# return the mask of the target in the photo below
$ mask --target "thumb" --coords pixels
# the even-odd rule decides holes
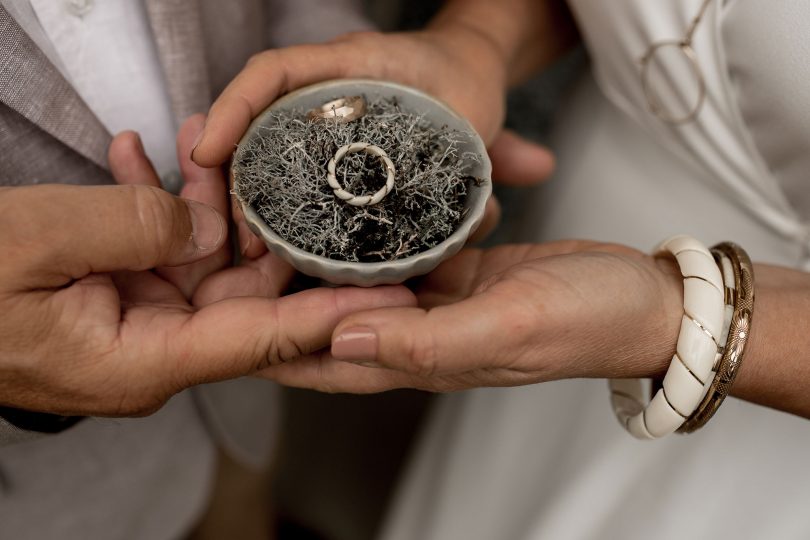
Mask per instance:
[[[426,310],[412,307],[384,308],[366,311],[348,316],[338,326],[333,334],[331,349],[332,356],[338,360],[365,365],[373,365],[423,377],[451,375],[481,368],[498,367],[498,363],[506,360],[499,336],[510,335],[510,329],[504,314],[504,307],[484,294],[480,294],[457,303]]]
[[[208,256],[220,247],[225,237],[226,225],[223,218],[210,206],[177,198],[158,188],[138,185],[122,186],[62,186],[50,185],[16,188],[0,191],[0,238],[10,238],[18,264],[4,270],[12,271],[15,275],[3,277],[26,286],[55,287],[91,273],[148,269],[158,266],[173,266],[187,264]]]

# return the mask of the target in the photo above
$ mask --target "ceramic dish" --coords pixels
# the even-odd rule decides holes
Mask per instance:
[[[273,111],[296,109],[310,110],[344,96],[364,95],[369,100],[377,98],[396,98],[404,110],[423,115],[434,126],[447,126],[462,134],[461,151],[477,153],[481,161],[471,164],[468,175],[484,181],[470,181],[465,206],[467,213],[453,234],[431,249],[394,261],[369,263],[340,261],[312,254],[292,245],[275,233],[251,206],[239,200],[247,222],[253,232],[265,242],[270,250],[288,262],[300,272],[339,285],[369,286],[400,283],[412,277],[428,273],[443,261],[460,251],[469,237],[478,227],[483,219],[486,202],[491,194],[491,166],[484,144],[470,124],[441,101],[413,88],[394,83],[381,81],[344,79],[320,83],[297,90],[280,98],[254,119],[236,150],[237,156],[241,146],[255,135],[260,126],[268,125]],[[236,174],[233,179],[235,187],[240,180]]]

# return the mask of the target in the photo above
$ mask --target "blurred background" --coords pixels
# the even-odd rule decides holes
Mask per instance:
[[[432,396],[423,392],[403,390],[368,396],[330,395],[295,389],[285,389],[281,440],[275,469],[273,491],[281,521],[280,540],[374,540],[399,476],[418,437],[420,424],[430,412]],[[540,143],[547,143],[557,103],[564,98],[566,89],[586,65],[585,52],[579,48],[544,73],[511,92],[508,101],[507,126]],[[376,26],[383,30],[420,29],[442,3],[423,0],[366,1],[368,14]],[[516,230],[527,210],[525,189],[543,190],[543,185],[533,188],[509,188],[495,185],[495,192],[503,207],[503,221],[485,244],[514,241]]]

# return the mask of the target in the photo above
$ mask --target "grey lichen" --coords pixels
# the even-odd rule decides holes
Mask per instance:
[[[397,260],[434,247],[452,234],[464,216],[464,206],[469,182],[477,181],[468,174],[480,159],[476,154],[460,150],[463,134],[445,127],[432,126],[424,117],[402,110],[395,100],[378,99],[369,101],[367,114],[359,120],[343,123],[333,120],[308,120],[304,110],[276,112],[266,126],[261,127],[253,139],[241,146],[234,158],[234,173],[240,179],[235,188],[238,197],[249,203],[277,234],[295,246],[317,255],[343,261],[374,262]],[[379,204],[365,207],[352,206],[336,198],[326,181],[326,166],[339,147],[358,141],[368,142],[383,149],[396,166],[395,188]],[[346,190],[359,195],[372,194],[385,184],[385,172],[377,157],[362,153],[345,156],[336,169],[336,176]]]

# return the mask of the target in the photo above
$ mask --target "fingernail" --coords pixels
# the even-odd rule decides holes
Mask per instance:
[[[363,367],[372,368],[380,368],[381,366],[375,362],[361,361],[357,362],[354,362],[358,365]]]
[[[192,241],[199,251],[206,251],[215,249],[219,247],[224,237],[225,231],[225,224],[223,218],[210,206],[194,201],[186,201],[190,211],[192,230]]]
[[[331,350],[332,356],[339,360],[349,361],[362,364],[367,367],[375,365],[373,361],[376,359],[378,346],[378,339],[375,331],[368,327],[354,327],[345,330],[335,337],[332,343]]]
[[[240,221],[238,225],[238,233],[240,248],[240,255],[245,256],[250,246],[252,238],[252,234],[248,226],[244,221]]]
[[[192,149],[190,153],[190,158],[193,162],[194,158],[194,152],[201,142],[203,138],[203,136],[205,132],[205,127],[203,124],[203,128],[199,133],[195,139],[192,145]]]
[[[135,140],[136,146],[141,155],[145,156],[146,154],[142,139],[139,133],[135,132]]]

